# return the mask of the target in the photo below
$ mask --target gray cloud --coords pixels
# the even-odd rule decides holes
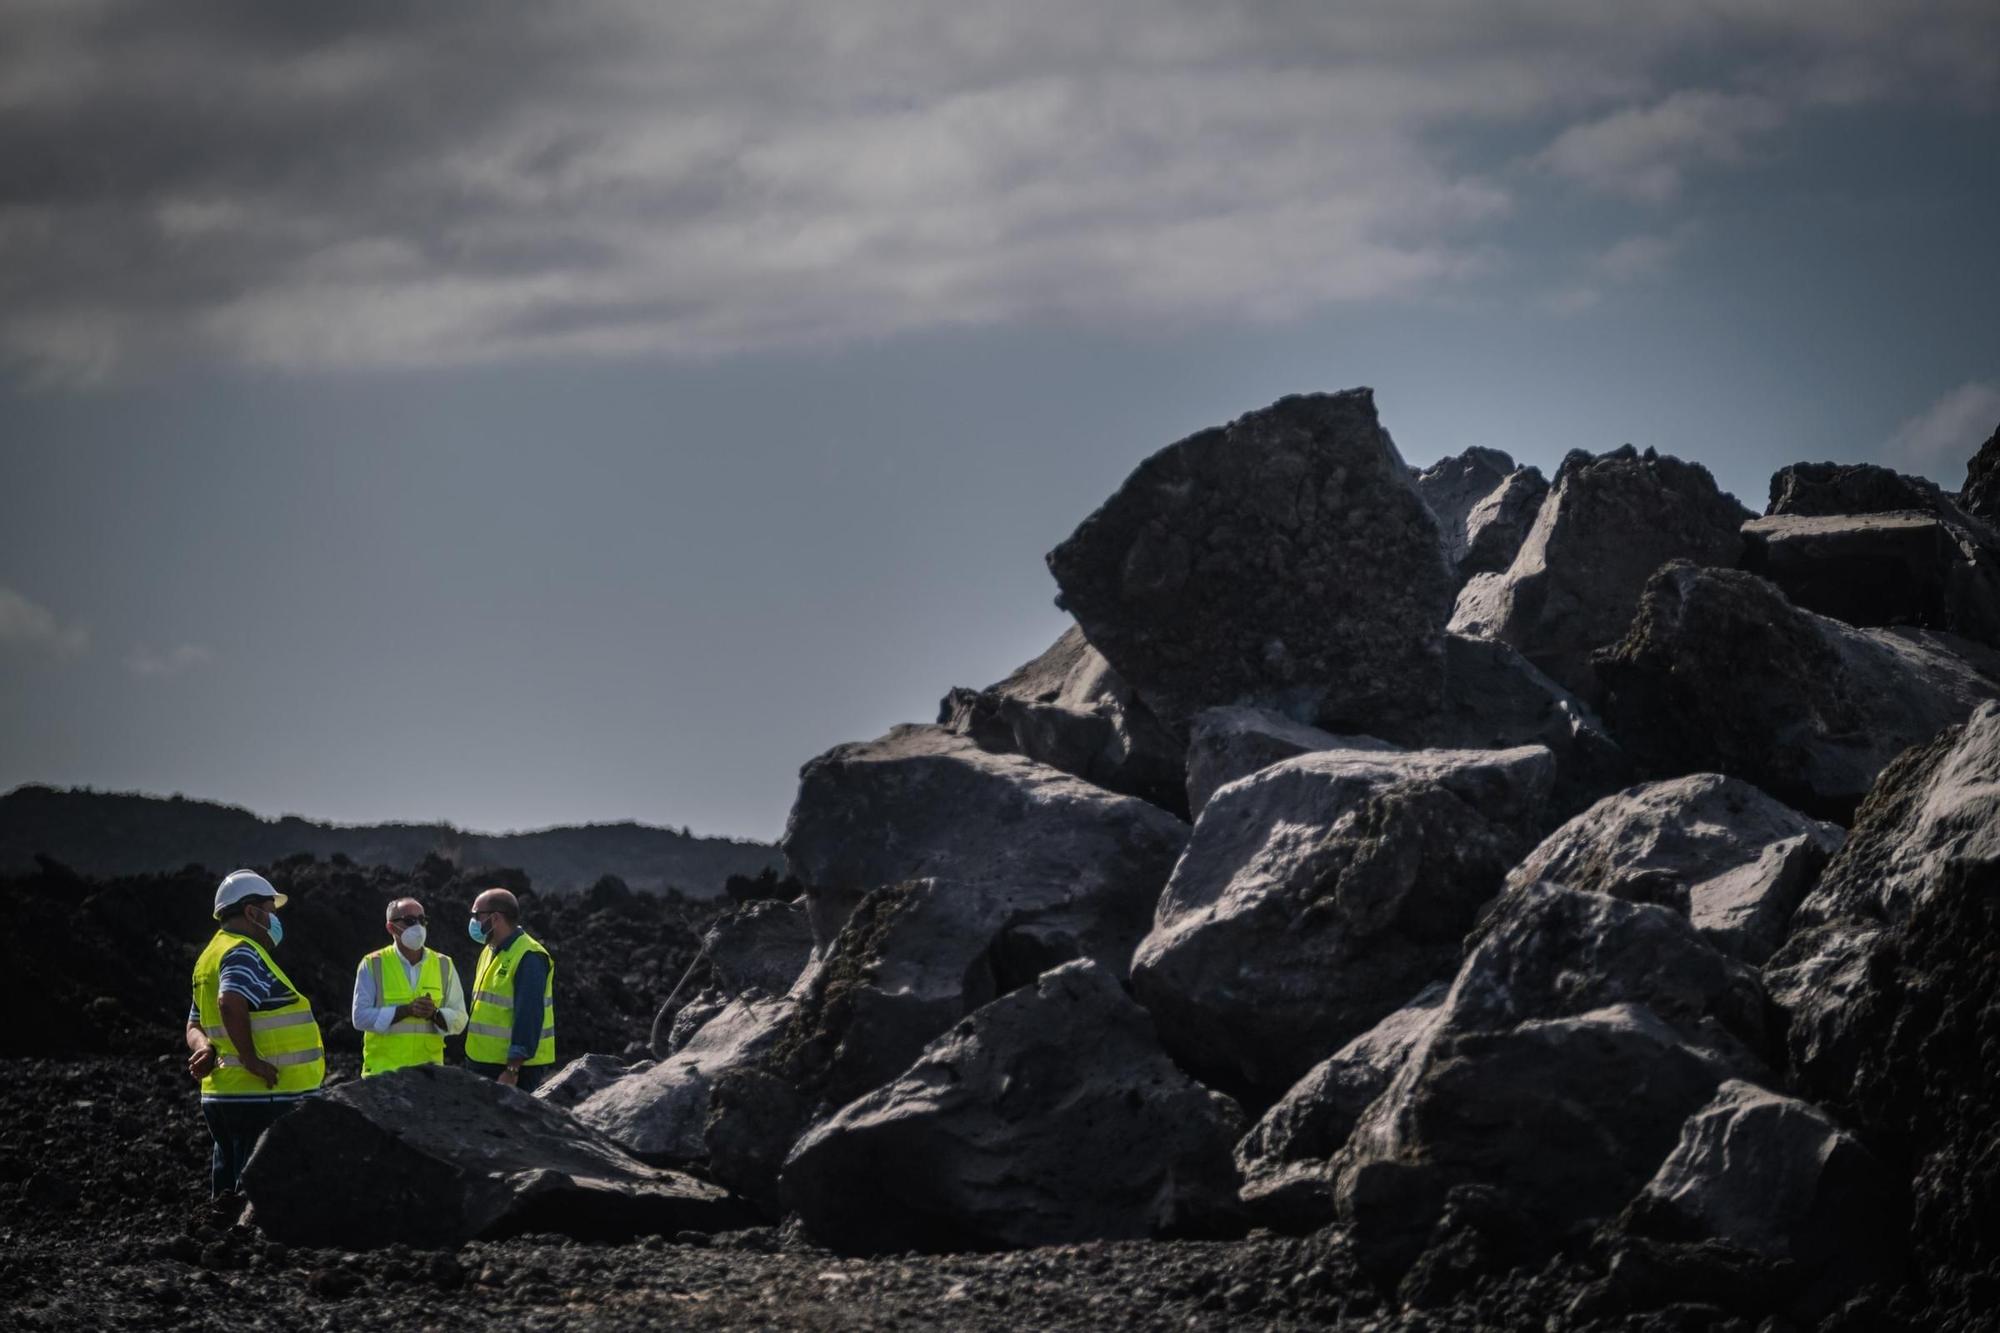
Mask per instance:
[[[78,657],[88,649],[89,631],[83,626],[64,623],[51,611],[11,588],[0,586],[0,649],[12,649],[63,661]]]
[[[127,658],[126,667],[131,674],[138,677],[151,677],[177,675],[215,661],[214,652],[205,646],[183,642],[166,651],[157,651],[146,645],[137,646]]]
[[[1952,489],[1964,483],[1964,465],[2000,422],[2000,382],[1977,381],[1964,384],[1946,393],[1903,423],[1892,435],[1884,447],[1885,456],[1895,464],[1925,473]]]
[[[1332,7],[1302,3],[926,6],[901,3],[563,6],[138,4],[45,0],[11,6],[0,51],[0,357],[45,381],[86,381],[197,357],[294,369],[604,354],[699,355],[1034,319],[1126,323],[1285,319],[1330,303],[1424,296],[1492,266],[1491,225],[1521,207],[1507,162],[1463,160],[1442,145],[1452,129],[1508,127],[1546,144],[1530,164],[1595,191],[1664,202],[1697,170],[1743,161],[1767,131],[1824,104],[1906,96],[1991,97],[2000,23],[1984,2],[1938,5],[1920,29],[1861,1],[1750,0],[1611,15],[1586,0],[1522,0],[1473,8],[1431,0]],[[1712,78],[1682,87],[1670,71],[1729,52]]]

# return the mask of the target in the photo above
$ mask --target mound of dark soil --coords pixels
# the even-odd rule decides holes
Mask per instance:
[[[387,902],[410,895],[422,900],[430,920],[431,946],[452,956],[469,990],[479,950],[464,933],[471,901],[483,889],[501,884],[522,896],[525,925],[555,958],[560,1059],[592,1052],[641,1055],[657,1007],[688,967],[719,904],[666,894],[637,894],[609,876],[581,894],[537,896],[519,871],[480,871],[475,878],[434,856],[412,873],[300,856],[261,869],[288,896],[278,962],[312,1001],[330,1050],[359,1052],[361,1039],[346,1021],[359,959],[388,942],[382,924]],[[148,1055],[181,1050],[193,962],[215,928],[209,914],[221,872],[192,866],[178,872],[97,880],[44,860],[36,873],[0,879],[0,912],[15,926],[0,942],[0,964],[40,1011],[33,1022],[0,1025],[0,1056]]]

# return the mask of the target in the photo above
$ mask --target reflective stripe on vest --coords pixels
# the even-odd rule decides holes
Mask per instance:
[[[482,950],[475,979],[471,1012],[466,1030],[466,1059],[484,1064],[505,1064],[511,1043],[517,963],[523,952],[539,953],[547,960],[548,974],[544,997],[543,1027],[538,1044],[523,1064],[533,1066],[554,1064],[555,1056],[554,966],[552,958],[540,943],[521,930],[519,943],[497,953],[490,945]]]
[[[323,1079],[325,1063],[320,1031],[313,1017],[310,1004],[261,944],[249,937],[219,930],[195,961],[192,979],[194,1006],[217,1057],[217,1065],[201,1083],[204,1097],[267,1096],[276,1093],[303,1093],[319,1088]],[[297,998],[280,1008],[249,1014],[249,1028],[259,1057],[277,1069],[280,1077],[272,1087],[250,1072],[223,1024],[219,1005],[222,958],[232,949],[245,945],[253,948],[277,981]]]
[[[363,1032],[364,1078],[415,1065],[443,1063],[444,1035],[432,1022],[414,1017],[392,1023],[386,1033]],[[444,1001],[446,959],[435,950],[424,948],[415,990],[411,988],[407,968],[394,944],[367,957],[362,965],[373,970],[378,1005],[397,1006],[411,1002],[420,994],[428,996],[441,1007]]]

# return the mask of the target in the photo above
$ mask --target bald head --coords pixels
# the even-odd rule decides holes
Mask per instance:
[[[511,891],[496,887],[484,891],[475,898],[472,909],[474,920],[482,925],[488,946],[504,946],[517,929],[520,912],[517,898]]]
[[[399,916],[423,917],[425,913],[422,904],[414,898],[401,898],[388,903],[385,913],[385,921],[394,923]]]

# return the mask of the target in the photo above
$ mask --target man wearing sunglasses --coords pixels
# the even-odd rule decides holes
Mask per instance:
[[[367,1077],[418,1064],[443,1064],[444,1037],[464,1031],[469,1017],[463,991],[453,962],[447,955],[427,947],[427,916],[419,901],[406,897],[388,904],[385,927],[392,943],[362,959],[354,983],[351,1017],[354,1028],[363,1034],[363,1076]]]
[[[555,1016],[553,1000],[553,962],[546,948],[520,926],[521,906],[512,891],[495,887],[482,892],[474,901],[467,934],[483,947],[475,972],[474,1008],[466,1039],[466,1069],[530,1093],[553,1069],[555,1058]]]

